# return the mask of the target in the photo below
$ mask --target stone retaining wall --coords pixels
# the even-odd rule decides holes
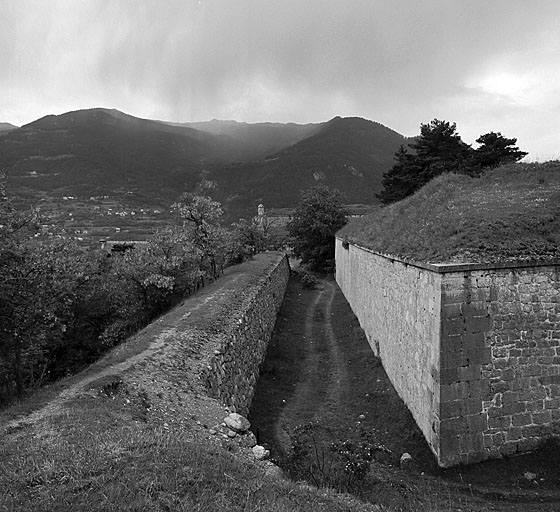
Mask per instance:
[[[544,439],[560,434],[560,264],[541,265],[526,263],[498,268],[485,265],[434,265],[408,262],[378,254],[337,239],[336,255],[337,281],[361,323],[375,353],[379,355],[390,379],[412,413],[442,467],[532,450]]]
[[[247,415],[253,397],[261,363],[264,359],[269,341],[275,324],[277,313],[281,305],[288,281],[290,269],[286,256],[278,256],[266,270],[249,283],[237,290],[237,301],[230,303],[230,309],[224,313],[230,318],[222,332],[211,333],[217,342],[201,376],[210,396],[218,399],[242,415]]]

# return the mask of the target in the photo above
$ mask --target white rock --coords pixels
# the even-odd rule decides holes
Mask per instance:
[[[406,452],[402,454],[402,455],[400,458],[400,466],[403,467],[409,466],[412,462],[412,456],[408,453]]]
[[[269,450],[266,450],[263,446],[259,445],[255,445],[252,449],[254,455],[256,459],[260,460],[268,458],[270,454]]]
[[[237,413],[231,413],[224,419],[224,423],[231,429],[239,433],[245,432],[250,429],[251,424],[246,418],[241,415]]]

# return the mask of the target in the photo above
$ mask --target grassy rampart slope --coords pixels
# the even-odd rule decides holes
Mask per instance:
[[[488,172],[480,178],[451,174],[440,175],[412,196],[364,217],[353,219],[337,234],[342,238],[378,252],[426,262],[481,263],[500,263],[523,260],[560,260],[560,160],[539,164],[511,164]]]

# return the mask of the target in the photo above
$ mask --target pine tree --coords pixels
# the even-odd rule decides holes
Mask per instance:
[[[476,141],[480,146],[475,151],[474,160],[481,168],[496,167],[508,163],[516,162],[520,160],[529,153],[522,151],[514,145],[518,142],[516,138],[504,138],[500,132],[491,132],[480,136]]]

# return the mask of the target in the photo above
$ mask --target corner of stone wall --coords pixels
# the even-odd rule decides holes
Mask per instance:
[[[485,297],[473,291],[470,272],[459,276],[455,274],[445,275],[442,284],[441,336],[440,363],[440,402],[439,413],[440,423],[438,461],[443,467],[463,463],[478,462],[484,458],[484,444],[483,433],[487,428],[487,418],[483,408],[483,401],[488,392],[488,383],[482,376],[482,367],[491,362],[491,349],[486,342],[486,332],[490,330],[492,324]]]
[[[442,291],[441,346],[440,445],[437,457],[441,465],[447,466],[530,451],[548,438],[560,435],[560,284],[557,268],[530,267],[519,269],[491,269],[484,271],[445,274]]]

